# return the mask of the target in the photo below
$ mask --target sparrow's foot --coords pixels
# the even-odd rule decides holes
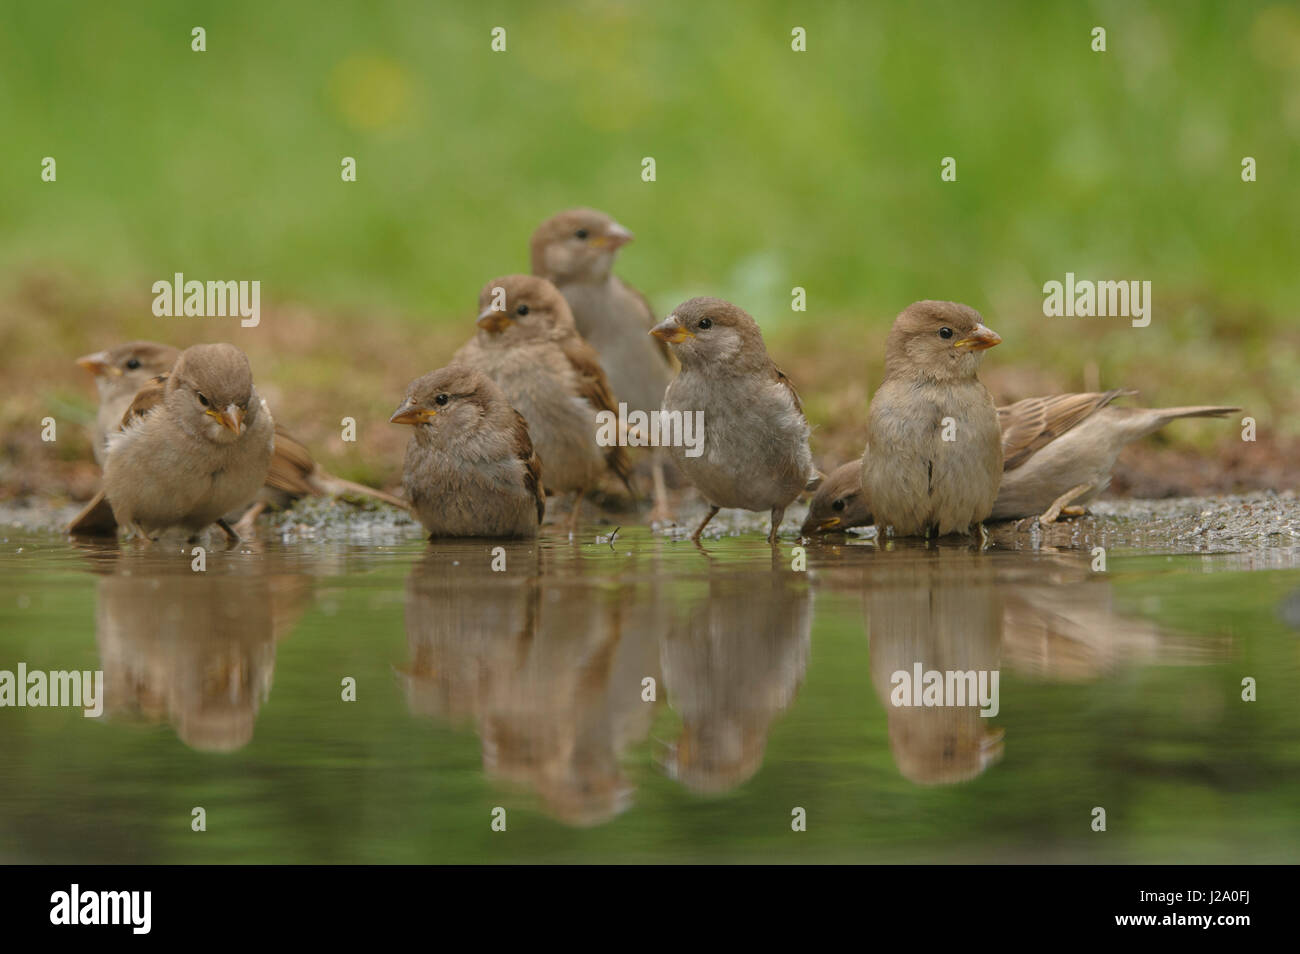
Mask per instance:
[[[219,518],[215,523],[224,533],[230,545],[238,544],[241,540],[240,534],[226,522],[224,518]]]
[[[234,526],[233,531],[236,535],[236,540],[245,536],[251,536],[254,532],[256,519],[265,511],[267,504],[261,501],[256,501],[244,514]]]
[[[570,538],[575,537],[578,533],[581,514],[581,504],[585,491],[579,490],[576,494],[573,503],[569,522],[568,531]]]
[[[661,456],[656,453],[652,465],[653,495],[654,504],[648,515],[648,519],[651,524],[658,523],[675,524],[675,519],[668,502],[668,497],[664,475],[664,468]]]
[[[776,545],[778,541],[778,533],[785,509],[784,507],[774,507],[771,511],[771,528],[768,537],[769,544]]]
[[[1047,526],[1055,522],[1065,509],[1082,511],[1082,508],[1069,507],[1072,501],[1086,493],[1092,489],[1092,484],[1087,483],[1074,486],[1060,496],[1039,518],[1040,525]]]
[[[721,508],[717,506],[711,506],[709,511],[693,533],[690,538],[692,542],[698,543],[703,531],[708,524],[720,510]]]

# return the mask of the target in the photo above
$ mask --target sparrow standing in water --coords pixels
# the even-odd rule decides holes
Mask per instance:
[[[1222,417],[1241,409],[1223,406],[1191,406],[1167,408],[1114,407],[1111,403],[1118,396],[1136,393],[1119,389],[1101,393],[1081,393],[1029,398],[998,409],[1005,462],[1001,486],[991,515],[995,520],[1038,515],[1042,525],[1053,523],[1062,513],[1074,517],[1085,512],[1081,506],[1097,498],[1108,486],[1116,459],[1126,444],[1155,432],[1173,420],[1186,417]]]
[[[509,275],[486,283],[479,297],[478,333],[454,355],[453,362],[482,372],[502,389],[509,404],[522,414],[537,453],[546,469],[546,487],[553,493],[575,492],[569,532],[577,532],[582,497],[608,474],[616,475],[630,491],[630,465],[623,446],[601,447],[597,441],[599,412],[617,413],[616,403],[595,351],[578,335],[568,304],[551,283],[535,276]]]
[[[540,465],[524,418],[512,408],[501,389],[481,372],[455,365],[422,375],[408,387],[405,399],[389,420],[393,423],[410,425],[415,429],[406,451],[403,482],[407,498],[430,537],[535,537],[545,511]]]
[[[175,347],[149,341],[138,341],[78,358],[76,363],[94,375],[100,398],[93,438],[96,460],[102,466],[109,435],[120,429],[126,412],[139,390],[153,379],[170,371],[180,353]],[[276,423],[276,444],[265,485],[257,500],[241,518],[235,528],[238,533],[250,531],[257,516],[268,506],[283,509],[302,496],[360,494],[406,510],[405,502],[384,492],[337,477],[320,467],[306,447]],[[69,525],[69,532],[87,534],[113,534],[117,529],[111,510],[101,490]]]
[[[265,479],[273,451],[274,423],[268,408],[255,390],[247,357],[231,344],[195,345],[182,353],[165,381],[155,381],[140,391],[125,416],[123,430],[110,436],[105,463],[105,492],[118,524],[133,534],[151,539],[169,528],[179,527],[194,536],[214,522],[234,540],[239,538],[221,517],[252,502]]]
[[[809,429],[795,388],[769,357],[758,325],[746,311],[722,299],[704,297],[685,301],[650,333],[671,345],[682,368],[665,393],[664,410],[686,414],[704,411],[704,438],[700,456],[687,456],[684,448],[676,448],[676,460],[683,474],[704,496],[711,508],[690,538],[697,543],[704,528],[723,506],[771,512],[770,542],[774,544],[785,509],[816,477],[809,448]]]
[[[1163,427],[1172,420],[1185,417],[1223,417],[1241,408],[1222,406],[1195,406],[1168,408],[1132,408],[1111,406],[1113,399],[1136,392],[1120,389],[1098,393],[1071,393],[1026,399],[997,409],[1001,429],[1005,469],[990,520],[1036,517],[1046,526],[1063,514],[1076,517],[1084,512],[1081,505],[1094,499],[1109,485],[1115,460],[1124,446]],[[814,495],[802,532],[806,535],[835,532],[874,523],[869,502],[861,487],[861,465],[852,461],[836,469]]]
[[[551,280],[569,304],[579,334],[596,350],[615,395],[632,409],[648,414],[661,409],[665,390],[674,373],[666,345],[645,333],[655,324],[654,312],[644,295],[611,272],[618,250],[633,239],[633,234],[602,211],[582,208],[559,213],[542,223],[533,234],[530,244],[532,274]],[[650,520],[669,518],[661,450],[652,452],[654,505]]]
[[[862,463],[862,479],[877,525],[903,537],[968,533],[991,515],[1002,472],[1001,436],[994,401],[976,375],[983,351],[1001,342],[1001,337],[983,325],[980,314],[966,305],[940,301],[920,301],[909,306],[896,319],[886,343],[886,374],[870,405],[867,447]]]

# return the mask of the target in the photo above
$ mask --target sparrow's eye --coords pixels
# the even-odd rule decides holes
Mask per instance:
[[[589,234],[588,230],[584,228],[580,228],[574,233],[577,238],[585,240]]]
[[[841,498],[834,501],[832,505],[832,509],[836,511],[843,511],[845,508],[845,500]]]
[[[944,339],[951,339],[954,333],[952,329],[948,327],[942,327],[939,332],[940,337]]]
[[[126,360],[125,367],[130,370],[138,369],[141,365],[139,359],[133,357]]]
[[[525,304],[520,304],[516,309],[517,315],[522,316],[526,316],[529,312],[529,307]]]
[[[202,393],[198,393],[197,396],[199,401],[202,406],[206,407],[210,407],[210,402]]]
[[[441,393],[435,397],[435,403],[441,406],[446,405],[449,401],[449,395],[446,393]]]
[[[713,324],[712,319],[708,317],[700,318],[698,325],[699,329],[704,330],[711,328]]]

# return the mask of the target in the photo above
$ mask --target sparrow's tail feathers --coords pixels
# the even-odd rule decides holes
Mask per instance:
[[[111,507],[106,497],[105,492],[101,489],[72,520],[68,528],[68,533],[75,535],[92,536],[115,536],[117,531],[117,524]]]
[[[319,482],[328,493],[337,496],[348,494],[355,494],[371,498],[404,510],[409,510],[409,504],[405,501],[383,491],[337,477],[322,470],[318,472]]]

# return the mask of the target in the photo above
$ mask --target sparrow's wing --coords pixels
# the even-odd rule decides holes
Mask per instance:
[[[647,333],[656,324],[655,313],[649,301],[644,294],[630,284],[615,276],[614,281],[632,296],[641,304]],[[672,362],[670,351],[666,342],[654,337],[654,341],[662,355],[664,363],[671,366]]]
[[[153,378],[138,391],[124,415],[119,427],[124,430],[141,420],[154,408],[163,403],[165,396],[165,387],[169,376],[167,372]]]
[[[516,411],[512,437],[513,441],[515,456],[524,463],[525,470],[524,477],[526,487],[535,499],[539,523],[543,522],[545,511],[545,499],[541,479],[541,463],[535,451],[530,437],[525,419]]]
[[[564,337],[559,343],[578,380],[579,396],[588,402],[598,411],[608,411],[617,417],[616,402],[596,351],[576,332]],[[606,450],[606,461],[611,470],[619,477],[630,493],[634,493],[630,484],[631,466],[625,448],[617,443]]]
[[[1002,433],[1002,444],[1004,456],[1004,472],[1013,470],[1026,462],[1034,453],[1071,429],[1119,396],[1137,393],[1124,388],[1098,393],[1070,393],[1041,397],[1028,398],[997,409]]]
[[[780,369],[773,366],[773,371],[778,382],[788,390],[800,414],[804,415],[802,404],[796,389],[790,380]]]
[[[293,495],[302,496],[319,494],[320,490],[311,479],[317,468],[316,462],[306,446],[286,432],[280,425],[275,425],[275,445],[266,480],[266,485]]]

